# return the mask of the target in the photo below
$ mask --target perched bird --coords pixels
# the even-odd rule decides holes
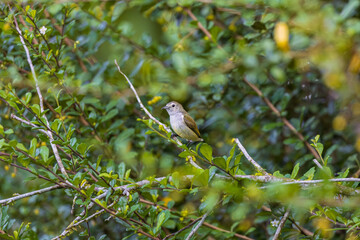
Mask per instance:
[[[192,117],[186,112],[181,104],[175,101],[171,101],[161,109],[165,109],[168,113],[170,117],[170,123],[172,128],[176,134],[182,138],[183,138],[192,142],[200,141],[204,140],[200,137],[200,133],[196,124]]]

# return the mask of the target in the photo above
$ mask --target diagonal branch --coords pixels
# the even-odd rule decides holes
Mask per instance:
[[[320,158],[317,152],[311,146],[306,140],[304,136],[298,131],[296,129],[285,117],[281,116],[281,114],[277,108],[273,105],[269,99],[264,96],[260,89],[255,86],[255,85],[251,83],[245,78],[242,80],[249,86],[263,99],[270,109],[274,112],[277,117],[279,117],[286,126],[303,142],[308,149],[314,156],[317,160],[318,159]],[[191,11],[190,9],[186,9],[187,14],[195,21],[197,22],[198,26],[199,29],[210,39],[216,44],[219,49],[223,49],[223,47],[214,40],[211,35],[209,31],[200,23],[196,17]],[[236,67],[234,64],[233,68]],[[233,61],[229,61],[230,63]]]
[[[187,8],[185,9],[187,13],[193,21],[197,22],[197,25],[200,30],[210,39],[208,40],[214,41],[212,42],[216,43],[215,39],[213,38],[211,34],[202,24],[192,12],[190,9]],[[216,44],[217,48],[221,49],[223,50],[222,46],[220,44]]]
[[[265,175],[268,176],[270,176],[270,174],[265,171],[255,160],[253,160],[246,150],[240,142],[238,138],[234,138],[234,140],[247,159],[254,167]]]
[[[196,232],[204,222],[208,215],[209,215],[210,211],[209,211],[205,213],[202,217],[198,224],[195,226],[187,237],[186,240],[190,240],[191,238]]]
[[[279,237],[282,229],[288,217],[290,212],[290,208],[289,207],[283,216],[276,231],[274,236],[272,240],[277,240]]]
[[[15,15],[14,18],[15,26],[20,38],[20,40],[25,51],[26,52],[27,60],[31,69],[32,75],[34,79],[39,99],[40,104],[40,108],[41,114],[44,112],[44,108],[43,97],[41,92],[36,74],[35,69],[32,62],[29,51],[26,45],[17,21]],[[52,133],[48,130],[47,132],[54,155],[56,160],[63,175],[68,177],[68,176],[65,169],[61,159],[56,145],[52,143],[54,140]],[[43,116],[45,120],[47,126],[49,129],[49,123],[45,114]]]
[[[146,114],[149,118],[156,122],[157,124],[162,126],[167,132],[171,132],[170,128],[169,128],[164,124],[162,123],[154,117],[152,115],[146,108],[143,104],[133,85],[129,79],[121,70],[116,60],[115,59],[115,63],[118,69],[118,70],[124,77],[127,81],[137,100],[141,108]]]
[[[12,119],[15,119],[26,125],[28,125],[34,127],[39,128],[39,126],[34,124],[29,121],[23,119],[19,117],[12,113],[10,116]],[[46,130],[42,129],[37,129],[41,132],[48,136],[48,132]]]
[[[318,154],[314,148],[306,141],[304,136],[299,132],[296,129],[285,117],[281,116],[281,114],[279,110],[274,106],[268,98],[266,98],[259,88],[258,88],[253,84],[249,82],[246,78],[243,78],[244,82],[248,85],[256,92],[259,97],[261,97],[268,106],[275,114],[278,118],[279,117],[286,126],[303,142],[308,149],[314,156],[316,159],[320,159],[319,155]]]
[[[164,240],[169,239],[171,237],[175,236],[185,230],[189,228],[199,221],[200,220],[203,218],[198,218],[194,220],[189,224],[179,230],[178,231],[168,235],[164,238],[162,239]]]
[[[156,122],[156,123],[164,128],[168,133],[172,133],[171,129],[164,124],[162,123],[154,117],[152,115],[146,108],[143,104],[136,90],[133,85],[129,79],[121,70],[116,60],[114,60],[116,67],[117,65],[118,70],[124,77],[127,81],[137,100],[141,108],[146,114],[149,118]],[[198,169],[201,169],[201,167],[197,165],[193,159],[191,156],[189,161],[192,165],[193,166]],[[179,146],[183,145],[182,144],[176,137],[175,140],[178,145]]]

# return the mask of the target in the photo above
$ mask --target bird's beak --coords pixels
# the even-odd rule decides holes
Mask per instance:
[[[160,109],[165,109],[165,110],[169,108],[166,106],[165,106]]]

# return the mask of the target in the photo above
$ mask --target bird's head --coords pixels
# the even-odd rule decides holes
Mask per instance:
[[[161,108],[164,109],[168,112],[169,115],[177,114],[175,113],[181,112],[185,112],[185,111],[181,104],[175,101],[172,101],[168,103],[163,107]]]

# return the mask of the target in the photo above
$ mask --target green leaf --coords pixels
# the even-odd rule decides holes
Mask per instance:
[[[316,143],[316,147],[318,151],[320,156],[322,155],[323,149],[323,144],[319,143]]]
[[[185,150],[181,152],[178,156],[182,158],[185,158],[189,156],[194,156],[195,154],[190,151],[186,150]]]
[[[88,146],[84,143],[82,143],[78,145],[77,150],[81,155],[85,155],[87,147]]]
[[[299,169],[299,163],[297,163],[293,169],[291,176],[292,179],[295,179],[298,173]]]
[[[30,14],[32,17],[34,19],[36,15],[36,10],[31,10]]]
[[[32,96],[31,92],[27,92],[25,95],[25,104],[27,105],[30,101]]]
[[[31,141],[29,150],[28,152],[30,156],[34,158],[36,153],[37,141],[36,137],[35,139],[34,137]]]
[[[14,133],[13,129],[9,129],[4,132],[7,136],[8,135],[13,134]]]
[[[4,130],[3,125],[0,124],[0,134],[4,136],[5,134],[4,135]]]
[[[180,184],[180,181],[181,177],[179,172],[175,172],[171,175],[172,177],[172,181],[173,185],[177,188],[179,188]]]
[[[305,173],[304,176],[307,177],[308,180],[312,180],[314,176],[315,171],[315,167],[313,167]]]
[[[229,157],[227,158],[226,163],[226,170],[230,169],[229,168],[230,163],[235,153],[235,151],[237,146],[235,143],[230,151]]]
[[[66,135],[66,139],[69,140],[70,139],[72,135],[75,130],[75,127],[74,129],[73,124],[71,124],[68,129],[68,131]]]
[[[346,172],[344,172],[340,174],[339,173],[339,178],[346,178],[348,176],[349,172],[349,168],[348,168],[344,171]]]
[[[87,197],[91,197],[91,196],[93,193],[95,188],[95,184],[91,185],[86,191],[86,195]]]
[[[264,125],[262,129],[264,131],[268,131],[272,130],[277,127],[283,126],[283,123],[281,122],[272,122],[274,123],[269,123]]]
[[[27,153],[28,151],[28,149],[21,143],[17,143],[16,147],[21,150]]]
[[[109,120],[116,116],[118,113],[118,109],[113,109],[108,113],[104,116],[105,117],[100,118],[100,122],[104,122]]]
[[[211,146],[207,145],[209,144],[203,143],[205,144],[202,144],[200,148],[200,152],[205,158],[211,162],[212,160],[212,150]]]
[[[39,117],[41,116],[41,112],[40,107],[38,104],[32,104],[34,105],[30,106],[31,110]]]
[[[315,142],[319,142],[318,141],[320,137],[320,135],[317,135],[315,138]]]
[[[55,112],[57,112],[59,114],[61,114],[62,108],[63,107],[59,106],[53,110],[55,110]]]
[[[14,139],[8,142],[8,143],[11,147],[15,148],[17,144],[18,143],[16,139]]]
[[[199,186],[207,186],[209,181],[209,169],[207,169],[203,171],[200,174],[196,175],[195,176],[193,182],[194,185]]]
[[[118,165],[118,174],[120,179],[123,180],[125,175],[125,169],[126,171],[125,164],[126,163],[122,162]]]
[[[163,224],[168,220],[170,216],[170,212],[167,210],[163,210],[165,211],[161,211],[157,218],[157,224],[154,232],[157,233],[160,229]]]
[[[59,132],[61,125],[62,124],[60,119],[55,119],[51,124],[51,129],[57,133],[59,133]]]
[[[49,153],[49,149],[45,146],[41,146],[40,149],[40,154],[45,163],[48,161]]]
[[[282,178],[285,176],[279,172],[281,171],[275,171],[273,174],[274,177]]]
[[[217,165],[219,167],[225,170],[226,170],[226,162],[224,158],[222,157],[217,157],[213,159],[213,163]]]
[[[131,170],[132,169],[128,169],[125,174],[125,180],[128,180],[130,176]]]

